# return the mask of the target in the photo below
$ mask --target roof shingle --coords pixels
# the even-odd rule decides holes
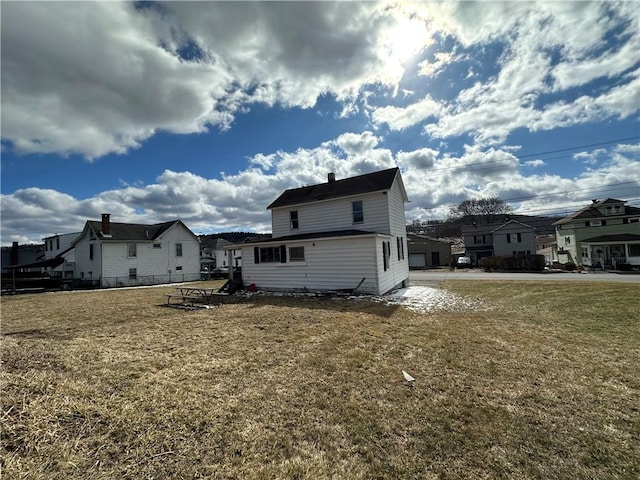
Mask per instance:
[[[286,190],[266,208],[269,209],[305,203],[373,192],[387,190],[391,188],[398,172],[399,168],[393,168],[371,173],[325,183]]]

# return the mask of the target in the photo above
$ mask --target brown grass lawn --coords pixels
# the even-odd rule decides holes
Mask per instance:
[[[189,311],[161,307],[171,287],[26,295],[2,298],[2,479],[43,479],[462,479],[505,478],[636,479],[640,472],[640,286],[602,283],[460,282],[442,284],[449,291],[482,299],[490,310],[423,314],[372,302],[343,299],[255,297],[205,310]],[[403,368],[417,379],[409,386],[401,375]]]

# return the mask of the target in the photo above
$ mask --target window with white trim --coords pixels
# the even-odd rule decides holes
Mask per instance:
[[[137,244],[133,243],[129,243],[128,246],[128,257],[131,258],[137,257]]]
[[[183,252],[182,243],[176,243],[176,256],[179,257],[183,256]]]
[[[298,229],[299,227],[298,212],[297,210],[289,211],[290,215],[290,228],[293,229]]]

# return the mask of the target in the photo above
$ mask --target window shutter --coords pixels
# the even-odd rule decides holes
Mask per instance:
[[[281,245],[280,248],[280,263],[286,263],[286,245]]]
[[[260,262],[260,254],[259,247],[254,247],[254,262],[255,264],[259,264]]]

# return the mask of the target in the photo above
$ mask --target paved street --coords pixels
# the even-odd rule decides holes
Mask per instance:
[[[409,275],[410,285],[432,285],[445,280],[457,279],[468,280],[524,280],[547,281],[594,281],[628,283],[636,283],[640,285],[640,274],[636,273],[632,274],[613,273],[605,272],[583,273],[572,272],[552,273],[508,273],[488,272],[478,269],[464,269],[452,271],[448,269],[440,269],[436,270],[411,270]]]

